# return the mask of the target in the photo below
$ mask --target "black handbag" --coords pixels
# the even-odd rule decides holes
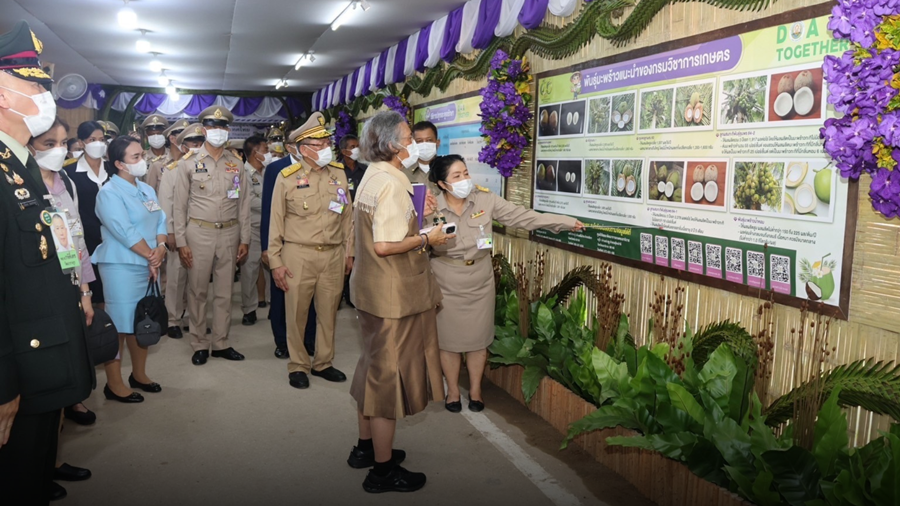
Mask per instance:
[[[86,338],[89,352],[92,362],[95,366],[107,363],[115,359],[119,352],[119,342],[118,331],[110,317],[103,309],[95,308],[91,325],[87,329],[87,333]]]
[[[148,286],[146,294],[138,303],[135,311],[134,334],[138,344],[145,348],[157,344],[168,321],[168,314],[158,285],[155,281],[151,281]]]

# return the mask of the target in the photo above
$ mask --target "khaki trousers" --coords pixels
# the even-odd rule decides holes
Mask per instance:
[[[168,326],[172,327],[176,326],[181,327],[185,321],[184,317],[182,316],[186,309],[188,288],[187,284],[188,270],[184,268],[177,251],[167,253],[167,260],[165,265],[168,275],[164,285],[165,289],[165,303],[168,314]]]
[[[287,341],[290,358],[287,371],[309,373],[313,370],[320,371],[332,366],[334,355],[334,336],[337,312],[342,292],[345,267],[344,248],[338,247],[325,251],[320,251],[287,242],[283,247],[282,258],[285,265],[294,276],[287,278],[288,290],[285,295],[287,334]],[[311,360],[304,345],[304,333],[310,304],[314,295],[317,317],[315,357]]]
[[[241,299],[242,311],[245,315],[258,309],[259,298],[257,286],[261,261],[261,251],[259,225],[251,229],[252,235],[248,256],[246,261],[241,267],[240,281],[241,285]]]
[[[231,324],[231,298],[237,251],[240,239],[240,227],[236,225],[228,228],[218,229],[205,228],[189,222],[186,234],[187,244],[191,249],[193,257],[193,266],[188,271],[188,310],[190,321],[191,344],[194,351],[207,350],[223,350],[228,348],[227,340]],[[207,304],[211,296],[213,303],[212,325],[207,325]],[[213,293],[209,295],[209,280],[211,273],[213,277],[212,289]],[[206,327],[211,327],[211,334],[206,334]]]

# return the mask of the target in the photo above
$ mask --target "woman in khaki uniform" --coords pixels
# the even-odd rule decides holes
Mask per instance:
[[[359,440],[348,458],[348,464],[356,469],[374,466],[362,484],[366,492],[415,491],[425,485],[425,474],[410,472],[398,465],[406,457],[403,451],[392,449],[397,420],[423,410],[430,399],[436,401],[443,398],[435,314],[440,295],[425,252],[428,245],[441,245],[453,236],[444,234],[439,227],[426,234],[420,234],[411,198],[412,186],[400,169],[416,162],[417,152],[409,126],[397,112],[381,112],[367,122],[361,140],[363,157],[371,163],[357,190],[354,213],[355,241],[355,262],[350,281],[351,296],[357,309],[364,345],[349,392],[358,403]],[[426,205],[428,215],[434,208],[436,202],[433,196]]]
[[[481,391],[481,383],[487,355],[486,349],[494,339],[494,321],[495,291],[490,257],[492,249],[492,222],[495,220],[506,226],[532,230],[543,228],[558,232],[562,230],[583,231],[583,223],[573,218],[559,215],[539,213],[511,203],[486,189],[473,184],[463,158],[455,154],[436,158],[432,163],[429,178],[443,191],[437,198],[437,209],[432,218],[457,225],[456,237],[444,245],[433,245],[431,263],[433,271],[444,297],[437,319],[442,370],[448,384],[448,393],[445,405],[446,409],[457,414],[462,408],[458,382],[462,354],[465,354],[470,383],[469,410],[478,412],[484,409]]]

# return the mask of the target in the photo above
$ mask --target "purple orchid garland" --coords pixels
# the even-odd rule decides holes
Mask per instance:
[[[405,98],[392,95],[388,95],[383,100],[383,104],[391,110],[401,114],[409,123],[410,117],[410,108]]]
[[[486,163],[495,168],[505,177],[510,177],[515,169],[522,163],[524,152],[531,142],[531,135],[527,124],[533,116],[530,106],[533,97],[529,93],[532,77],[528,73],[529,69],[525,60],[513,59],[502,50],[498,50],[491,61],[491,68],[487,86],[481,90],[482,101],[480,106],[481,110],[482,125],[480,131],[484,138],[485,143],[479,154],[479,162]]]
[[[353,122],[352,118],[348,112],[342,109],[338,112],[338,116],[335,124],[334,143],[337,146],[345,135],[354,133],[353,130]]]
[[[823,69],[829,92],[828,100],[843,117],[827,119],[820,133],[826,151],[834,160],[843,178],[859,178],[864,171],[872,176],[869,194],[875,210],[889,219],[900,215],[900,171],[896,168],[900,157],[900,76],[897,72],[900,62],[900,0],[840,0],[833,8],[828,27],[836,38],[850,39],[852,48],[839,57],[826,55]]]

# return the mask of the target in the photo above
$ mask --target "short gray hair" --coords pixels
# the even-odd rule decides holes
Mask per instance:
[[[388,162],[392,160],[399,151],[401,144],[399,125],[406,121],[404,117],[395,111],[384,111],[378,113],[365,123],[360,142],[361,157],[371,162],[383,161]]]

